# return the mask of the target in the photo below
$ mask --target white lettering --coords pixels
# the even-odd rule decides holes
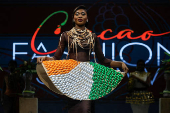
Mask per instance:
[[[145,65],[146,64],[151,60],[152,56],[152,52],[149,46],[146,45],[142,43],[136,42],[132,42],[134,43],[130,43],[123,46],[120,51],[119,55],[121,60],[125,63],[130,66],[136,66],[136,64],[132,64],[127,62],[123,59],[123,55],[122,54],[124,49],[129,46],[132,45],[139,45],[143,46],[147,48],[149,52],[149,57],[147,61],[145,61]]]
[[[44,51],[44,52],[48,52],[47,51],[45,47],[42,42],[41,42],[37,48],[37,50],[39,50],[41,46],[42,48]],[[40,56],[36,56],[35,52],[32,57],[32,59],[39,57],[42,57]],[[50,57],[50,55],[46,55],[49,57]]]
[[[28,45],[28,43],[13,43],[13,60],[15,60],[15,56],[18,55],[28,54],[26,53],[28,52],[16,52],[16,45]]]
[[[170,51],[169,51],[162,45],[158,42],[157,43],[157,66],[160,66],[160,48],[161,48],[169,54],[170,54]]]

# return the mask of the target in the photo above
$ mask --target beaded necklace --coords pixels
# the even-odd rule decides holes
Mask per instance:
[[[76,60],[77,58],[77,48],[78,44],[82,49],[89,49],[89,61],[90,59],[91,50],[93,49],[93,53],[94,51],[94,47],[95,43],[94,38],[91,32],[86,28],[84,30],[78,29],[74,27],[68,32],[67,31],[68,39],[68,51],[67,58],[70,50],[70,48],[74,47],[73,48],[73,52],[75,47],[76,51]],[[70,47],[69,44],[69,38],[73,38],[73,42],[72,40]],[[96,63],[95,54],[94,56],[95,61]]]

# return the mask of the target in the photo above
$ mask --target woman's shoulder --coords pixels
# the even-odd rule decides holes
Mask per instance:
[[[92,35],[96,35],[96,33],[92,32]]]
[[[60,34],[62,35],[68,35],[66,34],[70,31],[65,31]]]
[[[62,38],[66,38],[67,37],[69,33],[68,32],[70,31],[65,31],[61,33],[60,36]]]

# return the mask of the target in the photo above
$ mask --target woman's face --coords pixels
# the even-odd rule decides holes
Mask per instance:
[[[11,62],[8,66],[8,68],[10,72],[14,72],[16,67],[16,64],[12,63]]]
[[[139,62],[137,65],[137,70],[140,71],[144,71],[145,65],[145,63],[143,62]]]
[[[86,24],[87,20],[87,14],[85,10],[83,9],[79,9],[74,13],[74,17],[73,20],[75,23],[75,25],[82,26],[84,26]]]

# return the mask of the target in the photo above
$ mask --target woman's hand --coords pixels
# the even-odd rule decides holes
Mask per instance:
[[[37,63],[42,63],[43,61],[50,60],[54,60],[54,58],[53,57],[41,56],[43,57],[38,57],[37,59]]]
[[[111,67],[117,67],[122,68],[125,73],[127,73],[129,69],[128,68],[124,62],[118,61],[112,61],[110,64]]]
[[[127,73],[129,69],[128,68],[124,62],[122,62],[122,68],[125,73]]]
[[[46,56],[42,56],[44,57],[38,57],[37,59],[37,63],[41,63],[46,60]]]

